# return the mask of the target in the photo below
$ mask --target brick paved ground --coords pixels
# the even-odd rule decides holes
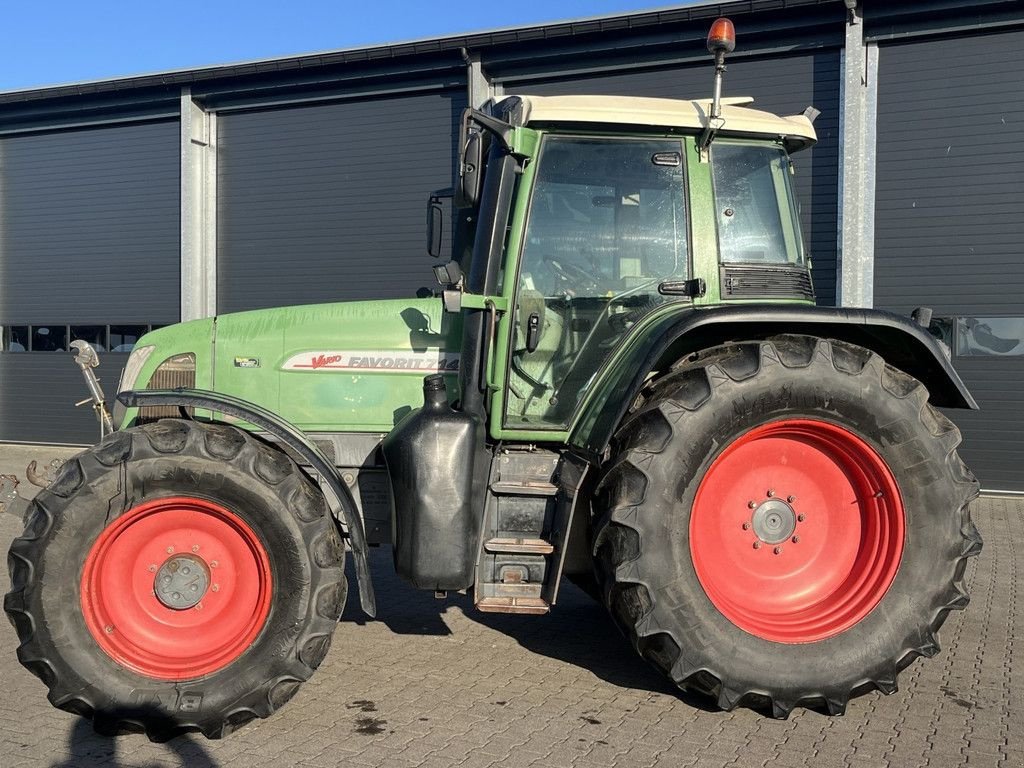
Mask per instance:
[[[366,623],[351,603],[335,636],[333,648],[318,673],[280,713],[218,742],[188,737],[157,746],[138,736],[109,740],[96,737],[84,722],[48,706],[42,684],[19,666],[14,656],[15,634],[5,621],[0,635],[0,766],[237,766],[245,768],[268,766],[422,768],[603,767],[820,766],[1024,766],[1024,604],[1018,594],[1024,557],[1024,500],[984,499],[975,506],[975,517],[986,540],[985,552],[969,566],[968,578],[973,600],[967,612],[954,614],[941,633],[943,653],[933,660],[915,663],[901,678],[901,692],[888,697],[873,693],[853,701],[845,717],[831,718],[801,710],[782,723],[745,711],[723,714],[678,696],[628,648],[599,606],[570,586],[552,615],[544,617],[490,616],[472,612],[465,597],[441,603],[395,579],[386,550],[374,554],[380,620]],[[4,548],[20,529],[18,521],[4,514],[0,519],[0,543]]]

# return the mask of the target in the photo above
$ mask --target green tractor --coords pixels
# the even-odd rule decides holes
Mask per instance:
[[[362,610],[376,613],[367,547],[390,543],[399,576],[435,594],[467,590],[478,610],[541,615],[554,607],[563,575],[599,598],[638,652],[679,687],[703,693],[724,710],[745,704],[782,718],[798,705],[841,715],[850,698],[868,690],[895,691],[898,673],[919,656],[937,653],[936,632],[950,611],[965,607],[964,564],[982,545],[968,511],[979,485],[956,453],[961,433],[937,408],[977,408],[921,312],[913,319],[873,310],[817,307],[791,183],[790,154],[814,144],[813,113],[781,118],[719,95],[725,53],[732,50],[731,24],[719,21],[708,41],[716,60],[715,97],[706,101],[587,96],[506,98],[488,111],[465,111],[451,236],[441,233],[441,195],[432,196],[428,224],[432,256],[450,241],[454,259],[434,268],[442,288],[431,298],[302,306],[239,313],[166,327],[142,337],[123,370],[110,434],[68,462],[28,508],[25,531],[10,548],[11,589],[4,606],[19,635],[18,659],[47,685],[51,704],[90,719],[101,734],[143,730],[154,740],[193,730],[215,738],[281,707],[322,663],[347,596],[344,560],[351,553]]]

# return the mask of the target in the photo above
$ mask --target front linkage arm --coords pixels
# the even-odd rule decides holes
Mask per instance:
[[[372,618],[376,615],[375,597],[368,564],[365,532],[354,501],[344,482],[333,465],[299,429],[271,412],[247,401],[224,394],[203,390],[182,388],[170,390],[133,390],[119,393],[117,398],[125,407],[164,406],[190,407],[214,411],[234,417],[268,432],[305,459],[329,487],[338,502],[343,522],[348,530],[359,588],[361,608]]]

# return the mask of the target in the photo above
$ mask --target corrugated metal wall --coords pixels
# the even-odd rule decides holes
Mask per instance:
[[[165,324],[179,320],[179,130],[175,120],[0,138],[0,326],[48,325]],[[72,407],[87,392],[69,352],[1,352],[0,363],[0,440],[40,442],[94,442],[97,429],[90,413]],[[101,374],[112,390],[125,355],[104,355]]]
[[[840,62],[839,50],[828,49],[770,57],[736,58],[730,61],[724,87],[726,96],[755,96],[755,107],[782,114],[798,114],[811,104],[823,113],[814,124],[820,140],[813,149],[793,155],[797,170],[795,188],[800,205],[804,236],[813,259],[815,288],[821,304],[834,305],[835,294]],[[521,81],[511,80],[504,85],[506,93],[549,95],[577,93],[680,98],[709,98],[712,88],[712,68],[703,61],[692,65],[630,71],[608,74]]]
[[[222,312],[288,305],[371,298],[412,297],[420,287],[435,286],[426,250],[425,215],[428,194],[451,185],[459,116],[465,105],[465,91],[445,91],[221,115],[218,120],[218,308]]]
[[[876,306],[904,313],[919,305],[930,305],[938,316],[978,318],[1009,316],[1024,318],[1024,101],[1020,94],[1020,80],[1024,67],[1024,30],[880,45],[879,60],[875,294]],[[984,410],[976,413],[951,412],[965,433],[964,456],[987,489],[1024,490],[1024,355],[957,355],[953,361]]]

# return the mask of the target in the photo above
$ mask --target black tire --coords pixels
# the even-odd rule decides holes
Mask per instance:
[[[617,432],[594,498],[594,557],[607,608],[638,652],[682,688],[702,692],[727,711],[744,704],[784,719],[797,704],[841,715],[850,698],[871,689],[894,693],[898,673],[919,656],[933,656],[939,649],[936,634],[950,610],[963,609],[969,601],[962,581],[967,557],[979,553],[982,541],[970,519],[969,504],[978,494],[978,482],[956,453],[961,437],[957,428],[929,404],[925,386],[867,350],[846,343],[803,336],[784,336],[718,347],[688,359],[653,384]],[[859,436],[884,459],[898,485],[905,512],[904,549],[894,578],[877,605],[850,627],[822,640],[799,643],[770,641],[742,629],[714,605],[699,580],[690,550],[690,517],[697,489],[717,456],[742,435],[765,423],[797,418],[826,421]]]
[[[235,427],[169,419],[115,433],[66,463],[53,483],[36,497],[28,510],[26,531],[11,546],[8,559],[12,587],[5,600],[5,609],[19,636],[18,659],[47,685],[52,705],[92,720],[95,730],[104,735],[144,731],[153,741],[164,741],[180,733],[198,731],[210,738],[221,738],[248,721],[269,716],[291,698],[324,659],[345,601],[344,548],[322,494],[289,457]],[[195,679],[163,680],[136,673],[107,654],[89,632],[81,599],[82,568],[100,534],[143,502],[182,496],[208,501],[231,511],[255,534],[269,560],[269,613],[255,625],[259,634],[226,665]]]

